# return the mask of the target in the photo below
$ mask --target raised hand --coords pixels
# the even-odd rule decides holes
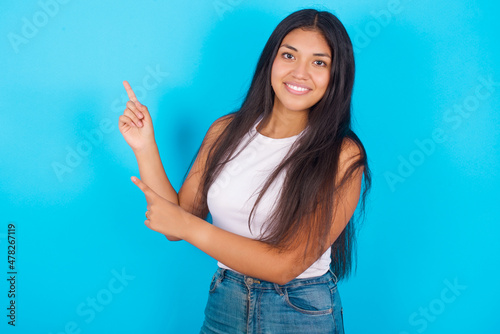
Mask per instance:
[[[131,179],[140,189],[145,195],[147,203],[147,219],[144,224],[149,228],[165,235],[171,241],[175,241],[182,240],[184,231],[186,226],[186,220],[188,213],[179,206],[167,200],[159,195],[148,186],[141,180],[136,177],[132,177]]]
[[[128,95],[129,99],[126,105],[123,115],[120,115],[119,120],[119,129],[126,141],[135,153],[146,149],[155,144],[153,125],[152,120],[147,107],[141,104],[138,100],[130,85],[126,80],[123,84]]]

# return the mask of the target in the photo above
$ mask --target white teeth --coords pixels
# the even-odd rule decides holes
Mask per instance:
[[[305,88],[292,85],[287,83],[286,85],[292,89],[298,91],[307,91],[310,89]]]

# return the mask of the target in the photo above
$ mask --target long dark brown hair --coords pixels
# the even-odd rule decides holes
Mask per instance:
[[[357,135],[351,130],[351,97],[354,81],[355,68],[352,43],[344,27],[337,17],[328,12],[311,9],[305,9],[293,13],[278,24],[265,45],[257,65],[250,88],[240,109],[229,114],[231,120],[209,150],[201,185],[195,201],[195,215],[204,218],[208,216],[207,196],[208,190],[218,177],[226,163],[231,160],[238,144],[261,115],[264,123],[269,119],[273,108],[274,93],[271,83],[271,68],[283,38],[291,31],[298,28],[320,32],[327,42],[332,53],[332,62],[329,85],[322,99],[309,109],[307,129],[294,143],[289,153],[267,180],[259,194],[248,220],[249,228],[253,213],[267,189],[282,171],[286,173],[282,191],[276,208],[269,218],[266,228],[259,239],[273,247],[284,251],[296,246],[298,240],[307,237],[307,248],[310,244],[314,247],[316,258],[320,258],[322,246],[328,241],[329,233],[335,210],[334,195],[346,184],[359,167],[364,166],[364,187],[361,198],[360,218],[364,212],[366,196],[371,186],[371,178],[365,149]],[[356,231],[354,214],[345,228],[331,247],[331,262],[330,267],[339,279],[348,277],[351,271]],[[349,138],[356,143],[361,153],[349,167],[340,183],[335,184],[342,144],[345,138]]]

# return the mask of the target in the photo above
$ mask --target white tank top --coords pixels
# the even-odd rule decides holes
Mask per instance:
[[[208,190],[207,199],[207,204],[213,220],[213,225],[228,231],[248,238],[257,239],[261,234],[261,228],[265,223],[279,197],[279,193],[284,181],[284,176],[282,172],[264,195],[256,209],[251,224],[251,231],[248,226],[248,218],[257,198],[258,193],[271,173],[279,164],[287,154],[291,146],[304,132],[288,138],[276,139],[264,136],[257,131],[256,127],[262,117],[260,117],[242,140],[233,156],[239,152],[245,143],[250,142],[236,158],[226,164],[216,180]],[[326,273],[329,269],[331,248],[328,248],[320,258],[296,278],[306,278],[320,276]],[[235,270],[218,261],[218,267]]]

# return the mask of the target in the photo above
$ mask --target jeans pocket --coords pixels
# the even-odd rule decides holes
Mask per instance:
[[[313,315],[321,315],[333,313],[332,301],[329,287],[327,283],[314,283],[310,284],[284,288],[284,297],[287,304],[296,311],[306,314]]]
[[[215,274],[213,276],[210,285],[209,289],[209,293],[211,293],[215,292],[215,291],[222,280],[222,276],[220,272],[220,270],[217,270]]]

